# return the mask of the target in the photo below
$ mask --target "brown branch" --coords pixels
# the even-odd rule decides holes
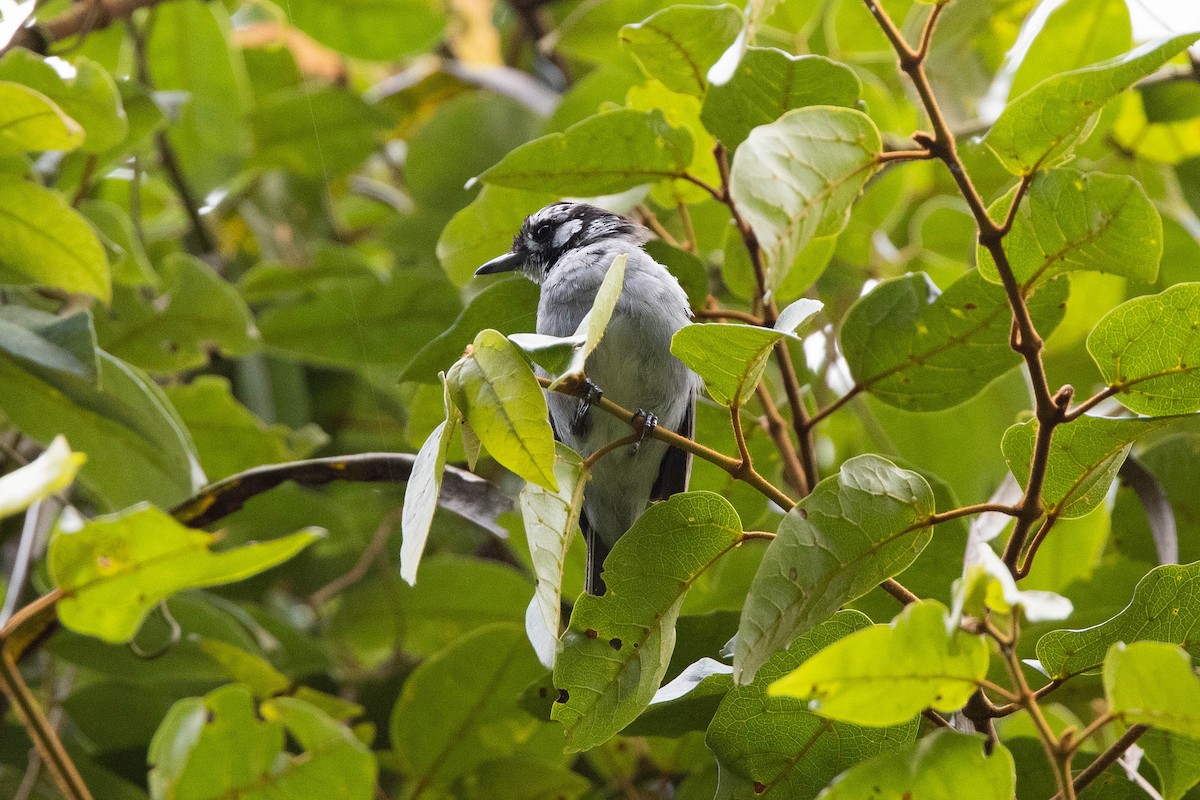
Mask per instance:
[[[800,461],[807,486],[806,494],[814,488],[820,479],[816,456],[816,449],[812,434],[812,421],[808,415],[801,391],[800,384],[785,337],[776,344],[775,354],[785,392],[793,415],[793,426],[799,445]],[[775,306],[771,304],[767,307],[773,312]]]
[[[636,432],[609,442],[599,448],[585,459],[582,464],[584,472],[590,472],[594,466],[596,462],[613,451],[627,445],[635,445],[640,441],[643,436],[643,432]]]
[[[694,310],[693,313],[696,318],[715,320],[733,320],[760,327],[764,324],[761,318],[749,313],[738,310],[712,306],[708,308]]]
[[[1134,725],[1129,728],[1118,740],[1093,761],[1073,779],[1073,794],[1080,792],[1088,786],[1123,755],[1148,729],[1146,725]],[[1064,794],[1060,792],[1050,800],[1064,800]]]
[[[810,428],[835,412],[852,400],[859,394],[865,390],[864,384],[855,384],[847,393],[843,395],[826,407],[820,409],[811,416],[808,423]]]
[[[980,503],[949,510],[944,512],[936,513],[927,519],[926,525],[935,525],[955,519],[976,514],[991,513],[998,513],[1016,517],[1020,512],[1019,508],[1003,504],[993,503]]]
[[[85,35],[108,27],[116,22],[130,18],[138,9],[153,7],[163,0],[91,0],[72,5],[67,11],[51,19],[25,26],[17,31],[6,45],[0,48],[0,55],[18,46],[43,55],[48,54],[52,45],[72,37]]]
[[[802,496],[809,494],[813,486],[809,479],[788,433],[787,424],[770,394],[764,382],[760,381],[756,389],[756,393],[762,407],[767,429],[782,457],[785,475],[788,482]]]
[[[921,598],[898,582],[893,578],[888,578],[880,584],[880,587],[890,594],[904,606],[920,601]]]
[[[1121,389],[1111,386],[1109,386],[1087,399],[1065,413],[1063,421],[1068,423],[1081,416],[1102,402],[1116,395]]]

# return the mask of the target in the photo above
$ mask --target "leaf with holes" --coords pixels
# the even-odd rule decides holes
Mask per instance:
[[[1047,674],[1054,678],[1063,678],[1098,670],[1109,647],[1118,641],[1152,640],[1170,643],[1190,649],[1200,643],[1200,562],[1188,565],[1165,565],[1153,569],[1138,582],[1129,605],[1117,615],[1098,625],[1081,630],[1056,630],[1041,636],[1036,647],[1037,656]]]
[[[880,135],[874,123],[859,111],[828,106],[797,109],[786,113],[775,122],[755,128],[734,154],[729,192],[758,239],[765,261],[767,291],[775,290],[806,245],[815,238],[835,235],[845,227],[851,206],[874,172],[881,147]]]
[[[814,711],[825,718],[872,726],[896,725],[911,719],[927,707],[946,712],[960,710],[986,676],[989,659],[988,645],[982,636],[968,634],[956,627],[948,630],[946,607],[935,601],[924,601],[908,605],[890,625],[876,625],[851,635],[827,647],[770,686],[768,693],[807,700]]]
[[[833,613],[836,609],[909,566],[933,536],[927,521],[934,512],[933,492],[923,477],[872,454],[847,459],[837,475],[824,480],[783,519],[752,583],[743,609],[735,647],[735,681],[745,685],[771,656]]]
[[[933,411],[953,407],[977,395],[991,382],[1021,362],[1009,345],[1011,314],[1004,289],[988,282],[975,270],[960,277],[941,294],[925,273],[916,273],[884,281],[852,306],[841,325],[840,342],[855,383],[889,405],[912,411]],[[1038,330],[1047,335],[1063,317],[1069,286],[1064,282],[1051,282],[1029,299],[1030,313]]]
[[[870,620],[858,611],[844,610],[809,631],[765,663],[751,684],[732,687],[721,701],[706,734],[706,743],[720,765],[721,796],[737,800],[752,800],[759,797],[812,797],[844,770],[865,758],[902,747],[917,735],[918,721],[887,728],[866,728],[820,718],[808,708],[808,704],[796,698],[770,695],[766,687],[836,641],[870,626]]]
[[[1137,413],[1152,415],[1186,414],[1200,410],[1200,283],[1180,283],[1159,294],[1139,297],[1121,304],[1102,317],[1088,336],[1087,347],[1109,386],[1124,405]]]
[[[554,685],[561,694],[551,713],[564,727],[569,751],[583,751],[606,741],[635,719],[652,700],[666,671],[675,642],[675,621],[687,590],[696,579],[745,539],[735,508],[721,496],[706,492],[683,493],[650,507],[618,541],[605,562],[603,575],[608,590],[603,596],[581,595],[574,608],[554,672]]]
[[[1050,165],[1068,154],[1093,117],[1107,102],[1142,78],[1152,73],[1199,38],[1200,34],[1190,33],[1171,38],[1152,40],[1120,56],[1079,69],[1049,77],[1009,103],[994,124],[984,141],[1009,171],[1015,174],[1027,174]]]

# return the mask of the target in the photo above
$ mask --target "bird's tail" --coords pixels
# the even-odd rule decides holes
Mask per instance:
[[[605,594],[606,587],[601,575],[604,562],[611,551],[611,547],[605,544],[596,532],[587,524],[585,515],[581,515],[580,523],[583,530],[587,547],[587,567],[585,581],[585,593],[598,596]]]

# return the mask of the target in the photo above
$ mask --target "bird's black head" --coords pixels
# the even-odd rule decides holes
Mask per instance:
[[[570,251],[605,240],[622,240],[638,244],[644,243],[649,237],[648,231],[643,227],[619,215],[585,203],[557,202],[543,208],[526,218],[514,239],[511,252],[486,263],[476,271],[477,275],[515,270],[519,270],[532,280],[540,284],[563,256]]]

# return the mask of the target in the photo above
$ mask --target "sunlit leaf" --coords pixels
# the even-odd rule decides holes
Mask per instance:
[[[1052,677],[1062,678],[1098,670],[1110,646],[1119,641],[1153,640],[1191,648],[1200,642],[1200,563],[1186,565],[1166,565],[1155,568],[1138,582],[1129,605],[1117,615],[1099,625],[1081,630],[1057,630],[1044,634],[1037,643],[1037,656],[1044,670]]]
[[[771,542],[745,602],[735,648],[735,681],[745,685],[772,655],[831,615],[839,606],[866,593],[879,582],[905,569],[917,556],[932,536],[927,520],[934,511],[933,491],[919,474],[899,468],[876,455],[863,455],[845,461],[837,475],[824,480],[781,521],[777,537]]]
[[[981,392],[987,385],[1021,361],[1009,344],[1011,313],[1004,290],[984,280],[977,271],[963,275],[940,294],[924,272],[883,281],[851,307],[842,324],[839,340],[852,374],[858,384],[880,400],[906,410],[932,411],[953,407]],[[1062,318],[1069,287],[1065,282],[1052,282],[1029,299],[1030,313],[1039,331],[1049,333]]]
[[[71,150],[77,147],[84,141],[85,135],[82,127],[49,98],[34,89],[6,80],[0,80],[0,147],[11,152],[39,152],[45,150]]]
[[[558,489],[553,475],[554,441],[545,398],[532,372],[517,347],[495,330],[484,330],[475,338],[471,354],[454,365],[447,375],[448,388],[454,404],[464,415],[487,452],[501,464],[527,480],[554,491]]]
[[[765,256],[767,289],[777,288],[799,253],[814,238],[837,234],[845,227],[850,207],[874,172],[881,143],[879,132],[867,116],[855,110],[823,106],[791,110],[774,122],[754,129],[735,153],[731,174],[730,192],[746,222],[753,228]],[[784,174],[791,176],[786,182],[778,178]]]
[[[1127,645],[1123,643],[1114,644],[1105,656],[1102,673],[1105,693],[1112,712],[1127,723],[1138,723],[1192,738],[1200,738],[1200,681],[1193,672],[1191,657],[1179,647],[1158,642],[1137,641]]]
[[[604,578],[608,591],[602,596],[584,595],[576,602],[554,672],[554,685],[560,692],[552,717],[564,725],[569,750],[585,750],[608,740],[641,713],[652,699],[665,673],[675,642],[675,622],[685,593],[694,580],[744,539],[740,522],[732,506],[720,496],[705,492],[679,494],[647,510],[627,533],[620,538],[605,563]]]
[[[1183,414],[1200,410],[1200,312],[1200,283],[1181,283],[1159,294],[1139,297],[1122,304],[1104,316],[1088,336],[1087,347],[1110,387],[1117,390],[1117,398],[1134,412],[1153,415]]]
[[[812,712],[803,700],[768,694],[768,686],[808,660],[825,647],[870,625],[869,620],[857,611],[841,611],[803,635],[764,664],[751,684],[734,687],[725,695],[709,727],[705,740],[721,767],[721,796],[737,800],[752,800],[758,796],[813,797],[838,774],[864,758],[897,749],[913,739],[918,727],[915,721],[888,728],[866,728],[822,718]]]
[[[983,637],[947,629],[947,608],[934,600],[908,605],[890,626],[879,625],[857,632],[821,650],[795,670],[769,686],[769,693],[808,700],[810,709],[824,717],[870,726],[894,725],[905,722],[927,708],[950,712],[962,707],[986,675],[989,658],[988,646]]]
[[[118,514],[77,524],[62,523],[53,536],[49,550],[49,570],[53,582],[65,595],[58,605],[58,617],[67,628],[119,644],[132,638],[156,602],[178,591],[233,582],[256,574],[285,561],[323,535],[319,529],[309,529],[281,538],[218,552],[209,549],[220,537],[205,532],[188,529],[162,511],[143,503]]]
[[[1198,34],[1190,33],[1171,38],[1152,40],[1123,55],[1083,68],[1049,77],[1009,103],[984,140],[1007,169],[1015,174],[1026,174],[1050,165],[1068,153],[1091,119],[1111,98],[1160,67],[1171,58],[1196,41]]]
[[[923,800],[954,800],[966,796],[983,800],[1012,800],[1015,788],[1015,764],[1012,756],[1002,744],[985,745],[985,738],[979,734],[964,735],[944,729],[939,729],[895,752],[874,757],[855,765],[818,796],[821,800],[856,800],[867,797],[877,800],[902,800],[919,797]]]
[[[42,58],[22,48],[15,48],[8,51],[0,61],[0,81],[13,81],[38,92],[52,100],[68,117],[82,127],[87,134],[79,148],[88,153],[100,153],[121,143],[128,133],[129,125],[116,83],[111,74],[96,62],[79,55],[71,60],[76,74],[69,80],[62,77]],[[48,147],[44,144],[31,149],[72,149]]]
[[[703,96],[707,87],[706,72],[740,33],[742,18],[740,11],[732,5],[708,6],[675,5],[659,11],[641,22],[624,26],[620,32],[620,40],[648,76],[659,80],[673,91]]]
[[[252,691],[256,699],[262,700],[283,692],[290,686],[291,681],[263,658],[219,639],[205,638],[197,642],[200,649],[222,669],[233,681],[244,684]]]

